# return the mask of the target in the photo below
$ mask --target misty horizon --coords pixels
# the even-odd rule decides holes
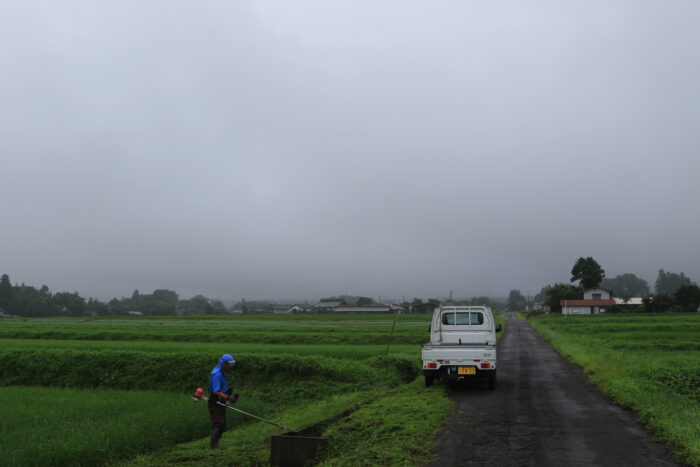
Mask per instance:
[[[347,292],[327,294],[313,297],[294,298],[270,296],[249,296],[233,297],[211,296],[199,293],[195,293],[191,295],[181,294],[178,290],[168,287],[161,287],[151,290],[136,288],[130,292],[118,296],[108,297],[98,297],[84,294],[79,290],[54,290],[47,284],[33,284],[12,280],[12,276],[8,275],[14,286],[24,285],[34,287],[38,289],[44,285],[48,287],[51,293],[64,292],[77,293],[87,299],[91,298],[106,303],[113,299],[125,299],[131,297],[135,291],[142,295],[149,294],[159,289],[171,290],[178,293],[180,300],[189,299],[196,296],[201,295],[211,300],[219,300],[230,305],[242,301],[263,301],[282,304],[293,303],[316,303],[321,300],[331,298],[348,296],[353,297],[368,297],[373,299],[378,303],[397,303],[409,302],[415,299],[430,299],[462,301],[486,297],[493,300],[506,303],[510,290],[518,290],[529,302],[546,287],[558,283],[571,284],[577,285],[577,281],[563,280],[552,281],[535,290],[524,290],[516,288],[509,289],[501,295],[476,294],[472,295],[459,295],[450,290],[445,293],[440,292],[431,294],[403,294],[399,296],[381,295],[372,296],[368,294]],[[651,293],[653,296],[656,279],[651,281],[635,274],[630,273],[643,280],[648,284]],[[677,273],[684,274],[684,271],[664,271],[668,273]],[[698,282],[692,277],[686,276],[694,284]],[[605,279],[611,279],[618,276],[610,276],[606,274]]]

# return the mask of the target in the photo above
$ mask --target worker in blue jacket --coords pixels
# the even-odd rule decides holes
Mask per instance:
[[[232,391],[228,386],[228,381],[226,373],[230,371],[235,364],[235,359],[229,354],[224,354],[220,359],[217,365],[211,373],[209,383],[209,389],[210,397],[208,403],[212,429],[211,436],[210,448],[214,449],[226,428],[226,409],[225,404],[230,403],[235,403],[238,398],[238,394],[231,395]]]

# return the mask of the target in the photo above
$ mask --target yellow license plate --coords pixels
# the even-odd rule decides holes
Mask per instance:
[[[462,366],[458,367],[458,374],[461,375],[475,375],[476,371],[475,367],[471,366]]]

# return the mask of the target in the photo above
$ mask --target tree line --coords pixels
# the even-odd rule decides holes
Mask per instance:
[[[676,273],[659,270],[654,286],[654,293],[650,293],[650,287],[646,281],[631,273],[626,273],[610,278],[606,278],[604,269],[591,257],[584,258],[580,257],[575,263],[572,269],[570,283],[557,283],[544,286],[534,298],[535,302],[541,303],[551,311],[560,313],[562,308],[560,304],[562,300],[582,299],[584,290],[596,287],[600,287],[613,291],[615,297],[627,300],[633,297],[643,297],[643,305],[630,311],[647,312],[663,312],[667,311],[690,312],[696,312],[700,304],[700,287],[682,272]],[[514,290],[510,293],[516,308],[509,308],[518,310],[524,308],[520,302],[516,301],[520,291]],[[614,306],[607,310],[612,312],[623,311],[622,307]]]
[[[0,313],[25,317],[36,317],[59,316],[73,317],[91,315],[127,315],[131,312],[137,312],[147,315],[177,315],[226,313],[228,310],[220,300],[211,300],[201,295],[197,295],[189,299],[181,300],[176,292],[168,289],[158,289],[149,294],[142,294],[136,289],[129,298],[113,299],[106,303],[92,298],[85,299],[76,292],[64,292],[52,293],[45,284],[38,289],[24,284],[13,286],[7,273],[0,276]]]

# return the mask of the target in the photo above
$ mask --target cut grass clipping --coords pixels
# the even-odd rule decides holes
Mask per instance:
[[[444,388],[436,387],[426,388],[420,378],[412,383],[389,391],[383,396],[354,412],[344,419],[326,429],[323,434],[328,437],[328,444],[321,456],[319,465],[331,466],[421,465],[430,460],[434,439],[452,414],[454,404],[445,396]]]

